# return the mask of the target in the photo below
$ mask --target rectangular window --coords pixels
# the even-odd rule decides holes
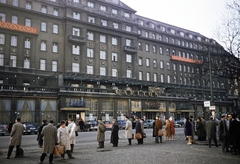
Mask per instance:
[[[78,28],[74,28],[73,26],[72,31],[72,35],[76,36],[80,36],[80,29]]]
[[[139,57],[138,63],[139,65],[143,65],[142,57]]]
[[[10,56],[10,66],[12,67],[16,67],[17,57],[15,56]]]
[[[100,59],[106,60],[106,51],[100,51]]]
[[[127,78],[132,78],[132,71],[131,70],[127,70]]]
[[[54,8],[53,13],[54,16],[58,16],[58,9]]]
[[[153,46],[153,53],[156,53],[156,46]]]
[[[30,59],[29,58],[25,58],[24,61],[24,68],[25,68],[29,69],[30,67]]]
[[[102,11],[106,11],[106,6],[102,6],[101,4],[100,9]]]
[[[154,78],[154,82],[157,82],[157,74],[155,72],[153,78]]]
[[[31,46],[31,42],[29,38],[26,38],[25,41],[25,48],[29,48],[29,50]]]
[[[145,37],[149,38],[147,37],[149,37],[149,33],[147,32],[145,32]]]
[[[138,49],[141,50],[142,50],[142,43],[139,42],[138,45]]]
[[[112,38],[112,45],[117,45],[117,38],[113,37]]]
[[[118,61],[118,57],[117,53],[112,53],[112,61]]]
[[[157,66],[157,60],[155,58],[153,61],[153,67],[156,68]]]
[[[149,46],[150,45],[146,44],[145,49],[147,51],[149,51]]]
[[[72,45],[72,54],[76,55],[80,55],[80,46],[78,45]]]
[[[115,9],[112,9],[112,14],[113,14],[117,15],[118,13],[119,12]]]
[[[170,75],[167,75],[167,83],[171,83],[171,79]]]
[[[4,55],[2,54],[0,54],[0,66],[3,66],[4,64]]]
[[[112,76],[114,77],[118,77],[118,73],[117,69],[112,69]]]
[[[31,27],[31,19],[25,19],[25,26],[27,26]]]
[[[139,72],[139,80],[142,80],[142,72]]]
[[[32,3],[30,2],[26,2],[26,9],[31,10],[32,8]]]
[[[58,43],[53,43],[52,50],[53,53],[58,53]]]
[[[53,27],[53,32],[54,34],[58,34],[58,25],[54,24]]]
[[[146,61],[146,66],[149,67],[150,65],[150,59],[147,58]]]
[[[94,50],[89,48],[87,50],[87,57],[93,58],[94,56]]]
[[[89,6],[87,7],[94,8],[94,3],[90,2],[89,1],[87,5]]]
[[[130,39],[126,39],[126,46],[131,46],[131,40]]]
[[[160,68],[163,69],[164,67],[164,62],[162,61],[160,61]]]
[[[12,23],[14,24],[18,24],[18,17],[16,16],[12,16]]]
[[[0,44],[4,45],[5,43],[5,34],[0,34]]]
[[[42,31],[46,32],[47,30],[47,23],[45,22],[41,22],[41,31]]]
[[[88,38],[88,40],[93,40],[94,38],[94,36],[92,32],[88,32],[87,34]]]
[[[80,20],[80,13],[76,12],[73,12],[73,18],[79,20]]]
[[[130,16],[130,14],[126,12],[124,13],[124,17],[129,18]]]
[[[113,21],[113,28],[118,29],[119,27],[118,28],[118,23],[114,23]]]
[[[47,13],[47,7],[46,6],[42,6],[41,12],[43,13]]]
[[[17,46],[17,37],[15,36],[11,36],[11,46]]]
[[[78,63],[72,63],[72,72],[80,72],[80,68],[79,70],[80,67],[80,64]]]
[[[165,63],[167,64],[167,69],[170,70],[170,62]]]
[[[131,63],[132,63],[132,56],[128,54],[126,54],[126,62]]]
[[[148,71],[146,74],[146,80],[149,81],[150,81],[150,73]]]
[[[55,72],[57,71],[57,61],[52,61],[52,71]]]
[[[6,14],[0,13],[0,21],[5,22],[6,20]]]
[[[161,74],[160,79],[161,82],[164,82],[164,76],[165,75]]]
[[[126,31],[131,32],[131,26],[126,26]]]
[[[46,45],[46,41],[41,41],[40,50],[42,51],[46,51],[47,50],[46,47],[47,49]]]
[[[88,64],[87,69],[87,74],[93,74],[93,66],[89,66]]]
[[[106,68],[104,67],[100,67],[100,75],[105,76],[106,76]]]
[[[18,0],[12,0],[12,5],[14,6],[18,6]]]
[[[176,65],[177,64],[173,63],[173,70],[176,71]]]
[[[105,20],[101,20],[101,25],[103,26],[107,26],[107,21]]]
[[[100,42],[105,43],[106,43],[106,36],[104,35],[100,35]]]
[[[88,20],[88,22],[91,23],[95,23],[95,18],[94,17],[90,17],[89,15]]]
[[[40,59],[40,70],[46,70],[46,60],[42,59]]]

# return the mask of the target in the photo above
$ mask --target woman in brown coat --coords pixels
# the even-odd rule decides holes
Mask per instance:
[[[171,136],[170,129],[170,124],[169,120],[166,120],[166,125],[164,133],[165,140],[169,140],[170,136]]]
[[[169,118],[170,126],[170,133],[171,137],[170,135],[170,140],[174,140],[175,130],[174,123],[172,119],[172,117]]]
[[[159,143],[159,139],[160,137],[160,143],[162,143],[162,136],[160,136],[158,135],[158,131],[161,129],[162,131],[162,121],[158,119],[160,118],[157,116],[156,115],[156,119],[154,124],[154,128],[153,131],[154,129],[153,135],[155,138],[155,142],[158,143]]]

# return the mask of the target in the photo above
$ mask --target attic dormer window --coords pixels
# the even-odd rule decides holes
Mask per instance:
[[[152,23],[150,23],[150,27],[153,28],[156,26]]]
[[[88,7],[93,8],[94,8],[94,3],[90,2],[88,2]]]
[[[124,17],[129,18],[130,18],[130,14],[126,12],[124,13]]]

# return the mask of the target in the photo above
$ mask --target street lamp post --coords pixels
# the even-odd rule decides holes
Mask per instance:
[[[209,76],[210,80],[209,78],[210,84],[210,95],[211,97],[210,102],[210,106],[214,106],[213,92],[213,88],[212,75],[212,62],[211,64],[212,61],[211,60],[210,49],[208,49],[208,53],[209,65]],[[211,109],[212,116],[215,117],[215,109],[213,109],[212,111]]]

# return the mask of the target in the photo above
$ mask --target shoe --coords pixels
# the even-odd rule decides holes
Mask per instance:
[[[37,163],[42,164],[42,162],[40,161]]]
[[[72,156],[70,157],[68,158],[70,159],[74,159],[76,158]]]
[[[5,159],[10,159],[10,157],[8,156],[6,156]]]
[[[193,143],[187,143],[187,145],[191,145]]]
[[[99,147],[96,149],[100,149],[104,147]]]

